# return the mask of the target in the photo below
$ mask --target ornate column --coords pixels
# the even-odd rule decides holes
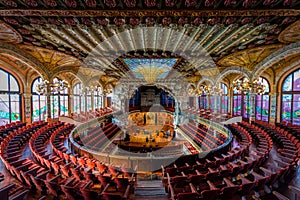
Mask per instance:
[[[31,106],[31,98],[32,94],[30,93],[25,93],[23,94],[24,100],[24,105],[25,121],[26,123],[30,123],[32,122],[32,118],[30,117],[32,116],[31,109],[32,111]]]
[[[45,95],[46,95],[47,101],[47,121],[49,122],[53,121],[51,119],[51,94],[50,85],[47,86],[47,91]]]
[[[277,109],[276,105],[278,105],[277,102],[277,97],[279,96],[280,98],[280,92],[279,94],[274,92],[273,92],[271,93],[270,94],[269,99],[270,103],[269,106],[270,104],[269,113],[270,113],[269,116],[269,122],[270,124],[274,124],[276,123]],[[279,110],[280,110],[279,106],[278,106]],[[280,115],[280,112],[279,113]]]
[[[93,112],[95,110],[94,105],[94,90],[92,90],[91,93],[91,108]]]
[[[210,109],[210,94],[208,94],[206,95],[207,101],[207,105],[206,109]]]
[[[234,102],[234,94],[233,89],[230,89],[229,92],[229,99],[228,97],[229,101],[229,111],[232,118],[233,114],[234,108],[233,110]]]
[[[248,101],[249,109],[249,118],[250,122],[255,120],[255,100],[256,94],[254,93],[249,93],[248,95],[248,99],[249,103]]]
[[[219,99],[220,96],[216,94],[213,95],[214,99],[214,108],[213,113],[217,113],[218,109],[218,105]],[[221,106],[220,104],[219,106]]]
[[[72,93],[69,95],[69,99],[68,106],[69,106],[68,113],[70,117],[72,112],[73,114],[74,112],[74,95]]]

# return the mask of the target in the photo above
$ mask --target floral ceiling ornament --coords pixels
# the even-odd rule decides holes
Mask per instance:
[[[147,7],[154,7],[156,4],[156,0],[144,0],[145,3]]]
[[[204,23],[204,22],[203,18],[202,18],[196,17],[198,18],[195,18],[193,22],[195,26],[196,25],[199,25]]]
[[[57,5],[56,1],[54,0],[43,0],[43,2],[47,5],[52,7],[56,7]]]
[[[172,21],[171,17],[164,17],[162,20],[162,24],[165,25],[169,25],[173,22]]]
[[[183,25],[188,23],[188,18],[186,17],[180,17],[178,21],[178,22],[179,25]]]
[[[208,7],[214,7],[212,6],[216,5],[217,1],[215,0],[205,0],[205,6]]]
[[[5,5],[13,7],[17,7],[17,3],[13,2],[15,1],[9,0],[4,0],[2,1]]]
[[[105,5],[109,7],[109,8],[113,8],[116,7],[117,3],[116,4],[116,0],[104,0]]]
[[[192,7],[196,6],[197,2],[197,0],[185,0],[185,3],[186,7]]]
[[[115,19],[114,17],[114,22],[117,26],[121,26],[121,25],[125,24],[125,19],[124,18],[116,17]]]
[[[225,0],[224,3],[225,6],[232,6],[236,5],[237,1],[235,0]]]
[[[129,23],[131,24],[129,25],[135,26],[139,24],[140,22],[141,21],[137,18],[130,18]]]
[[[176,0],[165,0],[165,3],[167,7],[174,7],[177,2]]]
[[[132,8],[136,6],[136,0],[124,0],[125,5],[130,8]]]
[[[152,17],[147,17],[145,21],[147,25],[154,25],[156,22],[156,20]]]
[[[244,0],[243,5],[245,8],[248,8],[256,5],[254,4],[257,4],[257,0]]]
[[[97,4],[96,0],[84,0],[87,6],[92,8],[96,8]]]
[[[68,7],[72,8],[76,8],[77,6],[77,2],[74,0],[64,0],[65,3]]]
[[[25,3],[30,6],[35,7],[39,6],[38,5],[38,3],[34,0],[23,0],[24,2]]]
[[[97,21],[98,24],[104,26],[108,25],[109,21],[109,19],[105,18],[98,18]]]

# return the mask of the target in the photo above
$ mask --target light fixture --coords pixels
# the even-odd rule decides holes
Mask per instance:
[[[99,86],[92,85],[90,86],[86,86],[88,87],[81,88],[80,93],[83,95],[88,93],[92,93],[96,91],[101,91],[101,87]]]
[[[214,86],[212,91],[211,94],[213,95],[222,96],[224,91],[223,90],[221,87]]]
[[[266,86],[262,83],[256,79],[252,82],[251,83],[247,77],[246,77],[235,81],[233,81],[233,85],[234,91],[238,93],[251,94],[251,93],[254,94],[260,95],[264,94],[265,90],[266,90]]]
[[[47,80],[43,80],[39,83],[37,84],[35,88],[37,92],[37,93],[41,95],[50,93],[51,94],[57,94],[63,91],[67,88],[69,87],[69,86],[68,82],[64,80],[54,79],[52,83],[51,83]]]
[[[200,95],[205,95],[203,94],[210,95],[212,91],[212,87],[210,86],[205,85],[201,87],[200,87],[199,91]]]

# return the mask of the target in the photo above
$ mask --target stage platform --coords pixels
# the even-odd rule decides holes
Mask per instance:
[[[193,157],[208,155],[210,151],[214,151],[219,150],[228,145],[231,139],[231,135],[226,128],[222,129],[220,124],[208,121],[202,121],[202,124],[209,123],[209,128],[216,127],[215,137],[219,137],[219,133],[223,138],[225,134],[228,140],[219,145],[215,144],[211,149],[207,150],[203,149],[203,145],[193,137],[198,137],[195,129],[195,136],[189,135],[180,129],[188,124],[176,126],[172,123],[174,117],[168,113],[132,113],[129,117],[129,123],[126,124],[126,128],[118,126],[114,114],[99,118],[80,125],[70,135],[70,143],[74,152],[106,162],[133,168],[138,165],[138,172],[152,172],[161,169],[162,164],[164,166],[168,165],[181,157],[192,156]],[[203,142],[210,141],[207,135]],[[188,119],[196,121],[194,119]]]

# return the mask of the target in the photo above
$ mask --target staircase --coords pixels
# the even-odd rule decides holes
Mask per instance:
[[[154,200],[152,199],[159,200],[168,200],[168,196],[166,192],[165,193],[165,189],[162,185],[162,181],[160,180],[150,180],[148,181],[138,181],[138,184],[135,189],[135,199],[138,200]]]

